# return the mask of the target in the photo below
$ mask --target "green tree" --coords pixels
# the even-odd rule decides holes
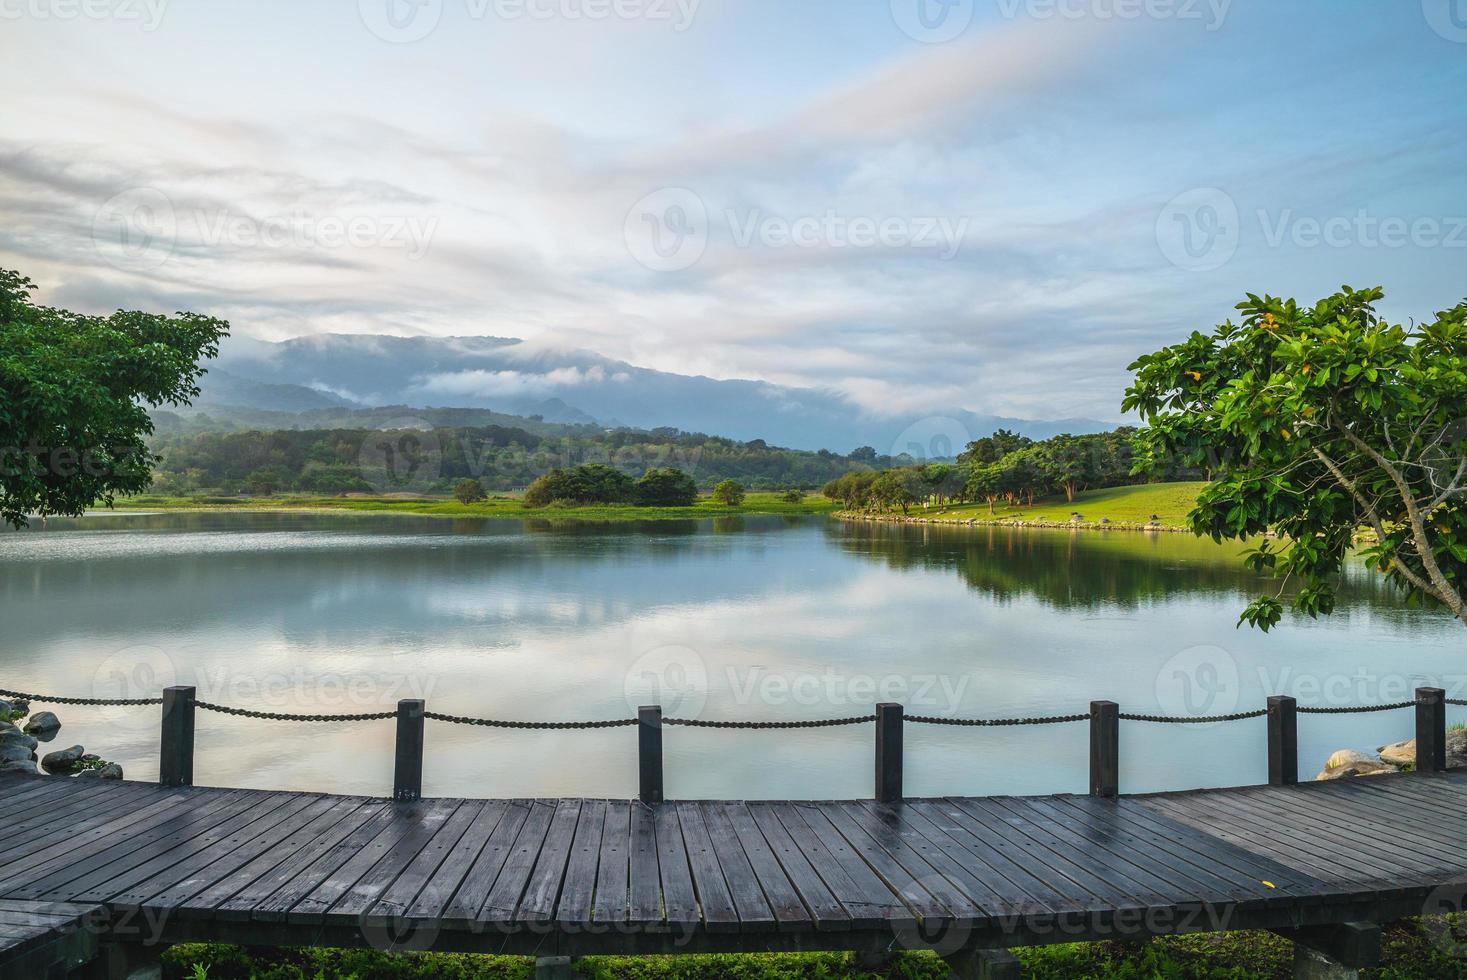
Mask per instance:
[[[554,469],[533,481],[527,490],[524,500],[525,506],[542,507],[554,502],[590,504],[628,503],[634,501],[635,491],[632,479],[622,472],[604,464],[584,464],[568,469]]]
[[[1209,334],[1194,332],[1185,342],[1137,359],[1123,405],[1151,423],[1139,436],[1138,468],[1159,467],[1178,457],[1191,466],[1211,466],[1214,475],[1189,518],[1193,531],[1219,540],[1252,537],[1271,529],[1281,534],[1279,542],[1265,541],[1246,556],[1250,566],[1279,576],[1280,589],[1251,603],[1240,619],[1266,630],[1280,620],[1285,599],[1308,616],[1330,613],[1335,603],[1334,585],[1358,529],[1368,527],[1376,539],[1365,552],[1369,564],[1405,591],[1409,600],[1444,606],[1467,625],[1467,501],[1467,301],[1409,329],[1388,323],[1374,310],[1383,290],[1346,288],[1312,306],[1252,293],[1239,307],[1242,323],[1225,322]]]
[[[969,442],[963,453],[959,454],[958,459],[959,463],[976,464],[997,462],[1007,455],[1032,444],[1032,439],[1006,429],[998,429],[990,436]]]
[[[1094,445],[1092,440],[1065,434],[1053,438],[1042,444],[1038,462],[1048,481],[1064,491],[1067,502],[1073,502],[1077,492],[1089,485],[1097,473],[1095,462]]]
[[[267,466],[254,470],[245,478],[244,488],[248,494],[259,496],[270,496],[287,486],[289,477],[279,467]]]
[[[648,470],[636,485],[636,501],[643,506],[692,506],[697,500],[697,487],[691,476],[676,468],[654,469]]]
[[[742,484],[736,481],[729,479],[720,482],[714,486],[711,496],[714,501],[727,506],[740,506],[744,502],[746,491]]]
[[[870,497],[873,502],[885,508],[900,507],[904,515],[908,513],[912,504],[920,500],[925,489],[922,478],[916,470],[908,468],[896,468],[880,472],[870,486]]]
[[[487,495],[483,486],[478,479],[467,479],[459,482],[454,486],[453,494],[456,500],[463,504],[471,504],[485,500]]]
[[[37,287],[20,273],[0,269],[0,519],[19,529],[27,524],[25,515],[78,515],[99,500],[110,506],[116,495],[137,493],[150,487],[153,457],[143,441],[153,428],[145,406],[184,405],[199,393],[196,380],[205,372],[198,362],[217,356],[219,340],[229,332],[225,321],[190,313],[167,316],[122,310],[107,316],[90,316],[33,304],[30,295]]]
[[[799,504],[803,502],[805,498],[805,493],[803,489],[799,488],[791,488],[784,491],[781,495],[781,500],[786,503]]]

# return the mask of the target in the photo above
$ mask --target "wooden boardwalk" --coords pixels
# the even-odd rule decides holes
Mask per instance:
[[[1432,891],[1467,874],[1467,772],[1363,778],[1337,782],[1107,798],[1072,795],[843,802],[676,802],[436,799],[416,801],[12,775],[0,776],[0,793],[10,815],[0,846],[0,935],[35,944],[63,911],[78,917],[100,906],[110,938],[161,943],[200,939],[257,944],[363,945],[539,954],[787,949],[983,948],[1203,930],[1298,927],[1419,915]],[[51,903],[52,912],[25,920],[19,903]]]

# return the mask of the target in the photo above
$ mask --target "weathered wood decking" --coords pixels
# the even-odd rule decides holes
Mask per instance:
[[[1110,798],[1067,796],[825,802],[666,802],[438,799],[417,801],[8,775],[0,777],[9,822],[0,844],[0,911],[26,901],[104,908],[107,937],[131,942],[204,939],[262,944],[331,944],[552,954],[822,948],[991,947],[1202,930],[1302,926],[1417,915],[1432,891],[1467,874],[1467,772]]]

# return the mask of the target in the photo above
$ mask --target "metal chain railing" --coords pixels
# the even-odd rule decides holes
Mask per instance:
[[[817,720],[789,721],[728,721],[674,718],[662,718],[662,724],[677,726],[724,729],[792,729],[833,727],[872,723],[876,721],[876,715],[869,715]]]
[[[906,715],[904,721],[923,724],[980,727],[998,727],[1057,724],[1087,721],[1093,717],[1088,713],[1070,715],[1001,719],[968,719],[933,716]]]
[[[298,722],[349,722],[390,719],[396,717],[396,711],[349,714],[310,714],[262,711],[225,706],[195,699],[193,703],[195,707],[224,714],[266,720]]]
[[[1250,711],[1206,716],[1174,716],[1122,713],[1118,716],[1121,720],[1156,723],[1183,724],[1219,723],[1263,717],[1268,714],[1267,708]]]
[[[157,705],[162,703],[162,697],[150,698],[118,699],[82,698],[51,696],[0,689],[0,697],[15,698],[44,703],[101,706],[128,706]]]
[[[539,722],[498,720],[444,714],[424,711],[423,718],[454,724],[510,729],[553,730],[574,730],[597,729],[632,726],[638,724],[638,719],[632,718],[595,721]]]
[[[875,723],[875,714],[826,719],[778,721],[712,720],[671,717],[661,719],[663,725],[720,729],[769,730],[823,728]],[[639,723],[637,718],[584,721],[516,721],[424,712],[424,718],[452,724],[523,730],[587,730],[634,726]],[[234,707],[194,699],[195,707],[224,714],[266,720],[321,723],[384,720],[396,717],[396,711],[344,714],[274,712]],[[912,723],[964,727],[1006,727],[1073,723],[1091,720],[1089,712],[1064,715],[992,719],[905,715],[904,720]],[[0,689],[0,696],[44,703],[90,706],[138,706],[161,705],[163,698],[84,698],[47,695]],[[1220,723],[1266,717],[1267,708],[1226,714],[1190,716],[1120,713],[1119,720],[1151,723],[1178,724]],[[1298,706],[1295,710],[1301,714],[1346,714],[1391,711],[1428,703],[1415,699],[1379,705],[1345,706]],[[1467,699],[1444,698],[1444,704],[1467,707]]]

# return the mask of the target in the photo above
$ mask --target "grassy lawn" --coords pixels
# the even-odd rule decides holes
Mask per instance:
[[[519,498],[503,494],[475,504],[463,504],[449,498],[352,496],[344,497],[281,494],[268,497],[233,497],[140,495],[118,500],[116,510],[239,511],[336,511],[409,514],[452,518],[485,517],[593,521],[692,519],[745,515],[797,515],[833,513],[837,505],[818,494],[807,495],[801,503],[787,503],[779,492],[750,492],[740,507],[720,505],[705,497],[690,507],[644,507],[625,505],[549,506],[542,508],[526,508]]]
[[[1026,976],[1035,980],[1079,980],[1096,977],[1111,980],[1245,980],[1292,977],[1292,944],[1270,933],[1240,932],[1164,938],[1137,944],[1101,943],[1063,945],[1015,950]],[[519,957],[458,954],[386,954],[367,950],[295,949],[245,951],[236,947],[188,944],[173,947],[164,954],[164,980],[369,980],[530,980],[532,960]],[[884,963],[863,965],[850,953],[803,953],[624,957],[588,957],[577,962],[577,971],[590,980],[947,980],[946,965],[930,953],[897,953]],[[1413,919],[1384,929],[1381,969],[1364,972],[1376,980],[1467,979],[1467,960],[1461,956],[1461,930],[1467,916],[1449,916],[1451,932],[1442,932],[1446,923],[1438,920],[1430,931]]]
[[[1080,512],[1085,523],[1097,523],[1104,517],[1117,524],[1147,524],[1152,513],[1158,515],[1158,524],[1170,527],[1184,527],[1187,513],[1193,508],[1197,494],[1206,484],[1199,482],[1180,482],[1118,487],[1078,493],[1073,503],[1066,502],[1063,496],[1037,499],[1033,508],[1010,508],[1000,501],[991,516],[986,503],[966,504],[924,510],[918,507],[912,509],[911,516],[946,520],[1013,521],[1070,522],[1071,512]]]

